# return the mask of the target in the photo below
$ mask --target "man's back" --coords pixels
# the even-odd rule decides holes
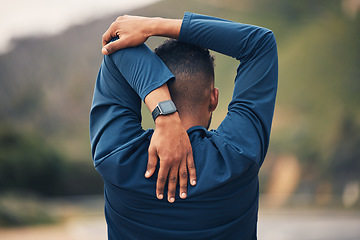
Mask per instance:
[[[97,80],[90,120],[90,129],[94,162],[105,183],[105,211],[110,239],[256,239],[258,200],[258,172],[266,155],[269,139],[277,86],[277,53],[275,40],[271,31],[258,27],[195,14],[186,13],[181,28],[179,40],[214,50],[233,57],[240,61],[235,82],[233,98],[229,105],[227,115],[216,131],[207,131],[204,127],[196,126],[191,127],[188,132],[192,147],[197,176],[197,186],[188,187],[188,195],[186,199],[177,198],[172,204],[164,200],[155,199],[156,180],[157,172],[148,180],[143,176],[147,168],[148,150],[153,130],[143,130],[141,126],[141,115],[140,111],[141,101],[150,91],[160,86],[174,77],[167,67],[144,45],[119,51],[104,58]]]
[[[198,179],[197,185],[188,189],[188,199],[177,198],[174,203],[169,203],[165,200],[159,200],[154,197],[155,193],[156,174],[150,180],[143,177],[147,161],[147,153],[152,131],[145,132],[142,136],[131,142],[116,155],[121,157],[116,165],[110,161],[102,163],[97,169],[100,173],[105,172],[107,176],[115,176],[110,179],[105,179],[105,191],[106,203],[105,212],[108,219],[110,237],[113,233],[114,239],[138,239],[234,239],[240,235],[245,239],[255,239],[258,202],[258,168],[254,162],[245,158],[234,149],[220,136],[216,132],[208,131],[201,127],[195,127],[188,130],[189,135],[192,145]]]

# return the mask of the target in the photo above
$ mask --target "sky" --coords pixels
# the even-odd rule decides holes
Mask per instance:
[[[84,23],[91,20],[101,18],[107,15],[119,13],[119,15],[133,9],[157,2],[158,0],[109,0],[105,1],[95,0],[10,0],[0,0],[0,54],[5,53],[11,50],[13,46],[12,41],[15,38],[48,34],[57,34],[66,29],[71,25]]]

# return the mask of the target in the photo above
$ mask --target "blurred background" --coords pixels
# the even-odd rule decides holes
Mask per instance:
[[[186,11],[210,15],[269,28],[274,32],[277,40],[279,59],[279,86],[269,151],[260,173],[260,186],[259,239],[271,240],[326,239],[359,240],[360,234],[360,0],[304,0],[300,1],[278,0],[152,0],[68,1],[18,0],[8,1],[0,0],[0,207],[0,239],[106,239],[106,226],[103,214],[102,180],[93,167],[89,142],[88,119],[94,85],[101,60],[101,36],[118,15],[127,14],[181,18]],[[232,92],[237,63],[234,59],[214,53],[216,58],[216,84],[220,91],[220,102],[213,119],[212,128],[216,128],[225,116]],[[149,111],[143,107],[143,128],[154,128]],[[165,39],[152,37],[147,43],[152,49]]]

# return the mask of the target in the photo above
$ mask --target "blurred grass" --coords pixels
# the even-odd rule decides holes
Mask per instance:
[[[9,193],[1,195],[0,200],[0,227],[15,227],[33,225],[52,224],[58,222],[59,219],[49,213],[47,208],[45,208],[44,202],[37,197],[33,195],[14,193]]]

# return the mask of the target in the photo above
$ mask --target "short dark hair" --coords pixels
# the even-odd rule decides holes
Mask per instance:
[[[181,113],[181,109],[185,109],[190,110],[196,113],[196,105],[204,100],[204,92],[211,89],[211,87],[214,83],[214,57],[210,54],[209,50],[198,46],[179,41],[180,40],[169,39],[156,48],[155,52],[162,60],[169,69],[175,76],[175,79],[168,82],[169,89],[172,99],[179,110],[180,115]]]

